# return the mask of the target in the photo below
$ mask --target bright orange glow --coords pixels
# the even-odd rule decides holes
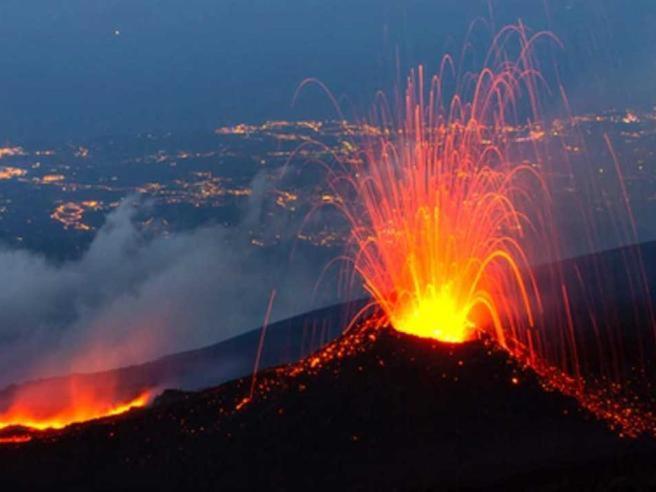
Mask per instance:
[[[19,435],[17,436],[0,437],[0,445],[5,444],[21,444],[29,442],[32,440],[32,437],[28,435]]]
[[[393,313],[392,324],[398,331],[424,338],[434,338],[445,342],[460,343],[467,341],[471,336],[475,326],[468,318],[469,310],[468,306],[460,307],[454,298],[448,285],[444,286],[438,291],[433,285],[429,285],[425,292],[416,294],[413,301],[406,306],[407,312]]]
[[[376,326],[390,325],[400,332],[450,343],[461,343],[483,334],[541,377],[544,385],[579,399],[582,405],[626,435],[656,434],[656,401],[653,390],[656,373],[652,360],[656,349],[656,314],[648,274],[639,248],[625,249],[613,264],[593,256],[577,262],[559,262],[565,249],[551,192],[559,174],[569,177],[571,189],[592,191],[598,187],[568,161],[569,144],[562,141],[562,155],[545,155],[551,134],[540,120],[542,101],[538,87],[548,84],[538,69],[532,46],[541,38],[555,39],[548,32],[531,35],[522,24],[501,29],[479,70],[458,75],[454,60],[446,55],[437,74],[427,83],[422,66],[409,74],[405,91],[390,100],[379,94],[369,122],[380,131],[372,132],[361,145],[358,159],[339,163],[336,171],[329,167],[334,202],[352,226],[348,258],[355,273],[347,277],[348,286],[360,281],[374,301],[356,315],[350,327],[374,305],[382,314]],[[607,212],[622,244],[636,243],[637,233],[627,188],[609,138],[605,136],[616,172],[619,210],[609,205]],[[593,251],[598,250],[597,196],[577,198],[579,191],[564,211]],[[615,298],[626,290],[642,302],[630,313]]]
[[[480,308],[487,311],[500,341],[505,343],[504,330],[521,321],[532,323],[533,305],[528,293],[534,286],[521,240],[524,228],[530,226],[526,215],[517,205],[516,195],[541,194],[540,180],[533,170],[525,166],[510,166],[499,146],[491,142],[490,129],[480,121],[477,108],[471,108],[472,113],[462,121],[446,123],[438,128],[426,129],[421,120],[412,120],[402,132],[398,140],[381,142],[377,152],[374,148],[368,150],[369,169],[354,183],[364,209],[348,214],[354,222],[355,265],[364,280],[365,286],[397,330],[446,342],[463,342],[475,335],[476,327],[472,318],[473,311]],[[427,112],[414,99],[414,92],[406,96],[409,113],[420,115]]]
[[[506,114],[513,114],[520,87],[532,93],[534,81],[521,65],[527,61],[522,57],[514,64],[503,61],[498,67],[485,69],[450,100],[443,100],[445,79],[452,63],[449,57],[444,59],[441,73],[432,78],[427,90],[422,66],[409,76],[405,93],[395,114],[383,103],[378,111],[377,124],[383,129],[366,142],[363,151],[364,165],[349,170],[332,180],[352,229],[353,263],[364,282],[364,286],[384,313],[386,320],[398,331],[451,343],[465,342],[475,336],[478,330],[491,328],[500,344],[506,348],[507,334],[516,332],[519,326],[533,326],[534,311],[541,309],[540,292],[531,271],[525,246],[527,233],[536,229],[535,216],[542,223],[541,211],[550,199],[542,176],[529,164],[515,163],[509,158]]]
[[[27,427],[35,430],[60,429],[72,424],[122,414],[134,408],[146,406],[152,397],[149,391],[142,392],[135,397],[123,400],[116,400],[112,397],[111,392],[105,393],[100,390],[78,387],[64,394],[53,394],[51,390],[38,387],[20,392],[14,399],[8,409],[0,413],[0,429],[17,426]]]

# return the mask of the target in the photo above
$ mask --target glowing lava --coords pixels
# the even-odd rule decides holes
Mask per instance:
[[[133,397],[121,399],[108,392],[72,384],[68,391],[61,392],[42,386],[28,387],[15,396],[8,408],[0,413],[0,429],[19,426],[37,430],[60,429],[73,424],[121,414],[125,413],[132,409],[146,406],[152,397],[149,391],[144,391]]]
[[[445,342],[460,343],[467,341],[472,335],[475,326],[473,322],[469,320],[469,307],[462,308],[458,306],[458,302],[454,298],[448,285],[443,286],[438,291],[433,285],[429,285],[426,293],[419,292],[407,306],[407,312],[402,312],[398,318],[392,318],[392,324],[398,331],[424,338],[434,338]]]
[[[422,66],[409,76],[405,93],[394,112],[384,102],[378,110],[375,124],[382,131],[365,143],[361,166],[331,180],[352,228],[353,263],[367,290],[393,326],[399,331],[451,343],[463,342],[472,338],[478,330],[491,326],[499,343],[506,347],[507,333],[517,332],[520,325],[532,327],[535,311],[540,309],[540,294],[529,265],[529,257],[524,247],[527,236],[542,220],[541,210],[550,199],[541,175],[529,164],[514,164],[508,156],[507,115],[514,113],[519,90],[523,85],[531,93],[535,80],[525,65],[526,48],[534,41],[525,39],[517,63],[500,62],[497,68],[486,68],[449,100],[444,99],[446,81],[452,62],[448,57],[443,61],[441,73],[433,77],[426,91]]]
[[[377,325],[391,325],[400,332],[450,343],[462,343],[484,333],[518,361],[536,372],[547,387],[577,398],[583,406],[627,435],[656,434],[656,400],[652,389],[656,376],[656,311],[648,278],[639,248],[626,248],[612,265],[592,256],[580,263],[560,262],[565,248],[551,191],[559,175],[566,176],[572,189],[593,190],[597,187],[569,163],[566,157],[545,154],[546,125],[540,121],[542,101],[538,87],[548,85],[538,68],[533,46],[542,38],[555,39],[548,32],[529,35],[523,24],[505,27],[495,38],[481,68],[460,74],[452,57],[444,57],[439,72],[426,83],[422,66],[409,74],[405,92],[389,100],[380,93],[369,120],[371,131],[361,144],[359,157],[329,169],[334,201],[351,226],[349,260],[353,267],[346,284],[361,282],[382,314]],[[622,244],[635,244],[637,233],[618,161],[606,136],[617,172],[619,210],[609,205],[607,212]],[[589,213],[598,197],[590,197],[591,203],[575,199],[563,212],[577,224],[576,234],[584,236],[591,251],[599,250],[595,242],[602,228]],[[630,291],[633,310],[622,307],[616,296]],[[555,167],[544,170],[549,161]],[[610,192],[602,188],[601,197]]]

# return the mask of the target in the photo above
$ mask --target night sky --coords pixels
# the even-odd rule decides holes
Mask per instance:
[[[0,139],[7,141],[43,141],[155,131],[191,132],[210,129],[220,124],[288,118],[320,118],[331,116],[325,96],[308,92],[296,108],[291,107],[293,92],[305,77],[318,77],[359,112],[366,110],[376,89],[390,89],[394,82],[396,51],[400,56],[402,69],[420,62],[434,65],[445,51],[458,52],[469,24],[478,16],[489,17],[490,7],[484,0],[5,0],[0,3],[0,107]],[[491,3],[496,27],[521,19],[533,29],[552,29],[563,41],[566,49],[556,56],[562,79],[577,111],[633,106],[651,107],[656,99],[656,58],[652,57],[656,38],[656,2],[649,0],[498,0]]]

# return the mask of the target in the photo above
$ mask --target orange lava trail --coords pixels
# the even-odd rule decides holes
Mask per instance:
[[[265,316],[258,345],[254,368],[248,400],[252,400],[254,394],[256,383],[256,378],[261,360],[262,352],[267,329],[276,295],[276,290],[273,290],[270,296]]]
[[[131,400],[120,402],[114,402],[101,397],[96,398],[90,394],[85,395],[77,394],[76,398],[59,405],[55,409],[47,408],[53,402],[40,402],[28,396],[18,397],[8,409],[0,414],[0,430],[12,427],[25,427],[36,430],[62,429],[72,424],[123,414],[132,409],[146,406],[151,398],[150,392],[146,391]]]
[[[21,444],[29,442],[32,440],[32,437],[28,435],[21,435],[19,436],[0,437],[0,445],[5,444]]]

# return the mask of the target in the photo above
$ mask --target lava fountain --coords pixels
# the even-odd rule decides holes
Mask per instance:
[[[465,342],[475,336],[477,331],[490,326],[499,342],[505,347],[509,333],[517,333],[523,324],[534,325],[534,312],[542,309],[539,287],[531,271],[529,254],[525,247],[527,237],[547,221],[542,213],[550,198],[544,179],[537,168],[527,163],[514,165],[508,155],[508,116],[516,112],[516,102],[522,87],[532,94],[537,76],[529,64],[530,45],[536,41],[522,37],[523,42],[517,63],[500,62],[498,67],[487,67],[478,75],[458,84],[465,84],[450,101],[444,100],[444,84],[449,71],[455,72],[451,58],[444,58],[440,72],[425,88],[423,68],[412,72],[407,81],[407,88],[394,112],[384,100],[375,111],[374,120],[381,133],[370,138],[364,146],[362,166],[337,176],[330,181],[341,200],[343,212],[351,224],[354,267],[364,281],[364,285],[393,327],[402,332],[451,343]]]
[[[549,32],[530,35],[522,24],[501,29],[479,70],[460,74],[452,57],[444,56],[438,73],[427,82],[422,66],[410,73],[403,91],[392,101],[380,94],[368,120],[370,130],[360,143],[360,158],[329,169],[331,189],[337,197],[335,202],[351,226],[349,262],[353,265],[350,283],[359,278],[382,314],[379,323],[405,333],[449,343],[461,343],[482,335],[492,339],[513,357],[539,374],[547,386],[577,398],[582,405],[629,436],[656,431],[652,383],[656,374],[647,374],[645,362],[656,347],[652,302],[639,251],[627,249],[615,266],[591,260],[584,265],[563,262],[563,238],[554,214],[553,175],[556,170],[544,166],[548,160],[567,166],[566,159],[544,158],[545,125],[540,118],[543,88],[550,88],[537,66],[535,47],[538,42],[559,43]],[[648,300],[646,308],[632,307],[633,314],[624,316],[612,293],[625,289]],[[596,227],[589,218],[590,205],[582,202],[566,213],[582,217],[578,234],[593,239]],[[621,174],[618,170],[619,189],[624,190]],[[626,347],[635,344],[634,354]]]

